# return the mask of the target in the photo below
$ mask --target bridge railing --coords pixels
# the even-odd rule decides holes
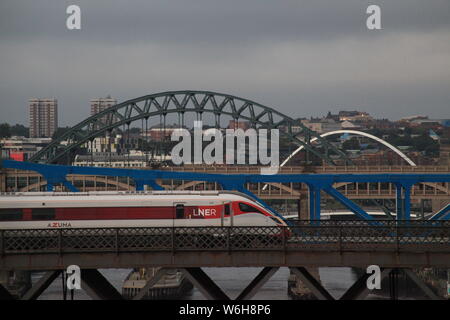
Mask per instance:
[[[305,251],[309,250],[342,251],[348,250],[357,251],[397,251],[414,252],[418,251],[435,252],[450,252],[450,226],[442,223],[433,225],[408,222],[402,225],[389,223],[372,226],[358,222],[328,223],[321,221],[321,225],[313,225],[300,222],[293,226],[273,227],[165,227],[139,228],[46,229],[28,230],[0,230],[0,255],[25,254],[52,254],[106,252],[129,252],[170,251],[174,253],[178,251],[281,251]]]
[[[365,220],[361,219],[357,220],[353,219],[345,220],[344,219],[338,220],[318,220],[314,221],[308,220],[290,219],[291,224],[295,226],[306,226],[310,225],[331,226],[373,226],[374,220]],[[387,219],[375,219],[377,226],[405,226],[430,227],[446,227],[450,228],[450,220],[399,220]]]

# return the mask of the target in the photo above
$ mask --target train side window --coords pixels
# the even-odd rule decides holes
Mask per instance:
[[[242,212],[262,213],[261,211],[252,206],[248,205],[244,203],[239,203],[239,207]]]
[[[228,203],[229,204],[225,204],[224,209],[224,216],[229,216],[230,214],[230,204]]]
[[[184,205],[182,204],[177,204],[176,207],[176,219],[180,219],[184,218]]]
[[[22,209],[18,208],[14,208],[10,209],[0,209],[0,221],[18,221],[22,220],[23,214]]]
[[[32,220],[51,220],[55,219],[55,208],[33,208],[32,211]]]

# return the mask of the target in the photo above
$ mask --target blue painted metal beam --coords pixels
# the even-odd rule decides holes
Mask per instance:
[[[334,188],[330,186],[324,188],[325,193],[326,192],[358,216],[363,219],[369,220],[373,220],[375,219],[371,216],[352,201],[351,200],[347,198]]]
[[[137,190],[143,190],[144,185],[149,185],[156,190],[164,190],[155,181],[159,179],[166,179],[196,181],[216,182],[220,184],[224,190],[236,190],[251,196],[276,214],[272,208],[244,187],[248,183],[306,183],[310,189],[310,217],[314,220],[320,219],[320,194],[321,190],[328,193],[360,217],[369,220],[373,219],[370,215],[331,186],[335,183],[346,182],[352,183],[371,182],[382,182],[395,184],[397,188],[397,219],[410,219],[410,191],[412,185],[423,182],[450,182],[450,174],[278,174],[270,175],[248,174],[212,174],[193,172],[178,172],[159,170],[146,170],[67,166],[40,164],[14,161],[10,160],[2,160],[0,164],[0,168],[8,168],[33,171],[40,173],[48,181],[47,190],[52,191],[55,184],[63,183],[70,191],[78,191],[66,178],[68,174],[130,177],[135,181]],[[443,211],[438,217],[443,218],[449,217]]]
[[[315,214],[315,193],[314,186],[309,186],[309,209],[310,221],[315,220],[316,215]]]
[[[396,220],[402,220],[403,218],[403,209],[404,205],[403,196],[403,189],[401,184],[399,183],[397,183],[395,184],[396,188]]]
[[[433,215],[429,220],[450,220],[450,203]]]
[[[64,186],[69,190],[72,192],[78,192],[79,190],[70,182],[66,180],[67,181],[63,182]]]
[[[321,189],[316,188],[314,194],[314,218],[316,221],[320,220],[321,214]]]
[[[213,174],[193,172],[178,172],[159,170],[148,170],[107,168],[87,167],[48,165],[7,160],[3,160],[0,167],[34,171],[38,172],[47,177],[61,177],[59,181],[62,183],[66,175],[70,174],[130,177],[134,179],[152,180],[167,179],[218,182],[227,185],[243,185],[248,182],[253,183],[269,183],[273,182],[278,183],[304,183],[317,186],[330,185],[341,182],[379,182],[408,184],[411,185],[423,182],[450,182],[450,174],[280,174],[270,175],[248,174]]]
[[[403,220],[410,220],[411,212],[411,195],[410,197],[411,189],[411,185],[404,185],[403,187],[404,191],[403,208]]]

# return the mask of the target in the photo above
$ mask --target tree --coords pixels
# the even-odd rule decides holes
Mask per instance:
[[[11,135],[11,130],[10,125],[6,123],[2,123],[1,125],[0,123],[0,138],[4,138],[12,136]]]
[[[11,127],[10,131],[12,136],[18,136],[29,137],[29,128],[28,128],[24,126],[19,124],[15,124],[15,125]]]
[[[354,137],[350,139],[345,141],[342,146],[344,150],[360,150],[360,148],[361,148],[357,138],[355,137]]]

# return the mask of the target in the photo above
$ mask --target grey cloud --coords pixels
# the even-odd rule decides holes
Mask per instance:
[[[335,37],[352,35],[366,37],[368,32],[365,26],[365,8],[374,1],[362,0],[347,0],[335,1],[325,0],[305,1],[283,0],[279,1],[265,0],[157,0],[150,1],[140,0],[123,1],[99,0],[68,1],[42,0],[37,1],[17,0],[2,0],[0,15],[0,36],[11,40],[23,38],[29,39],[39,37],[61,40],[105,42],[110,43],[129,43],[154,41],[184,43],[252,43],[260,41],[270,41],[274,42],[292,40],[328,41]],[[439,28],[450,28],[450,2],[446,0],[434,0],[425,2],[421,0],[409,0],[403,1],[377,0],[382,9],[384,32],[424,31]],[[76,36],[65,29],[65,8],[70,4],[78,4],[82,8],[83,28]]]
[[[397,118],[415,113],[426,113],[434,117],[450,117],[450,6],[448,0],[418,0],[376,1],[382,8],[382,31],[368,31],[365,27],[365,9],[370,1],[360,0],[326,1],[210,0],[109,1],[3,0],[0,5],[0,118],[4,121],[27,123],[27,100],[32,97],[58,97],[61,125],[72,125],[89,115],[89,99],[110,94],[121,101],[150,93],[169,90],[194,89],[224,92],[252,99],[294,116],[318,115],[343,108],[356,108],[370,112],[376,116]],[[70,4],[79,4],[82,9],[82,31],[65,30],[65,8]]]

